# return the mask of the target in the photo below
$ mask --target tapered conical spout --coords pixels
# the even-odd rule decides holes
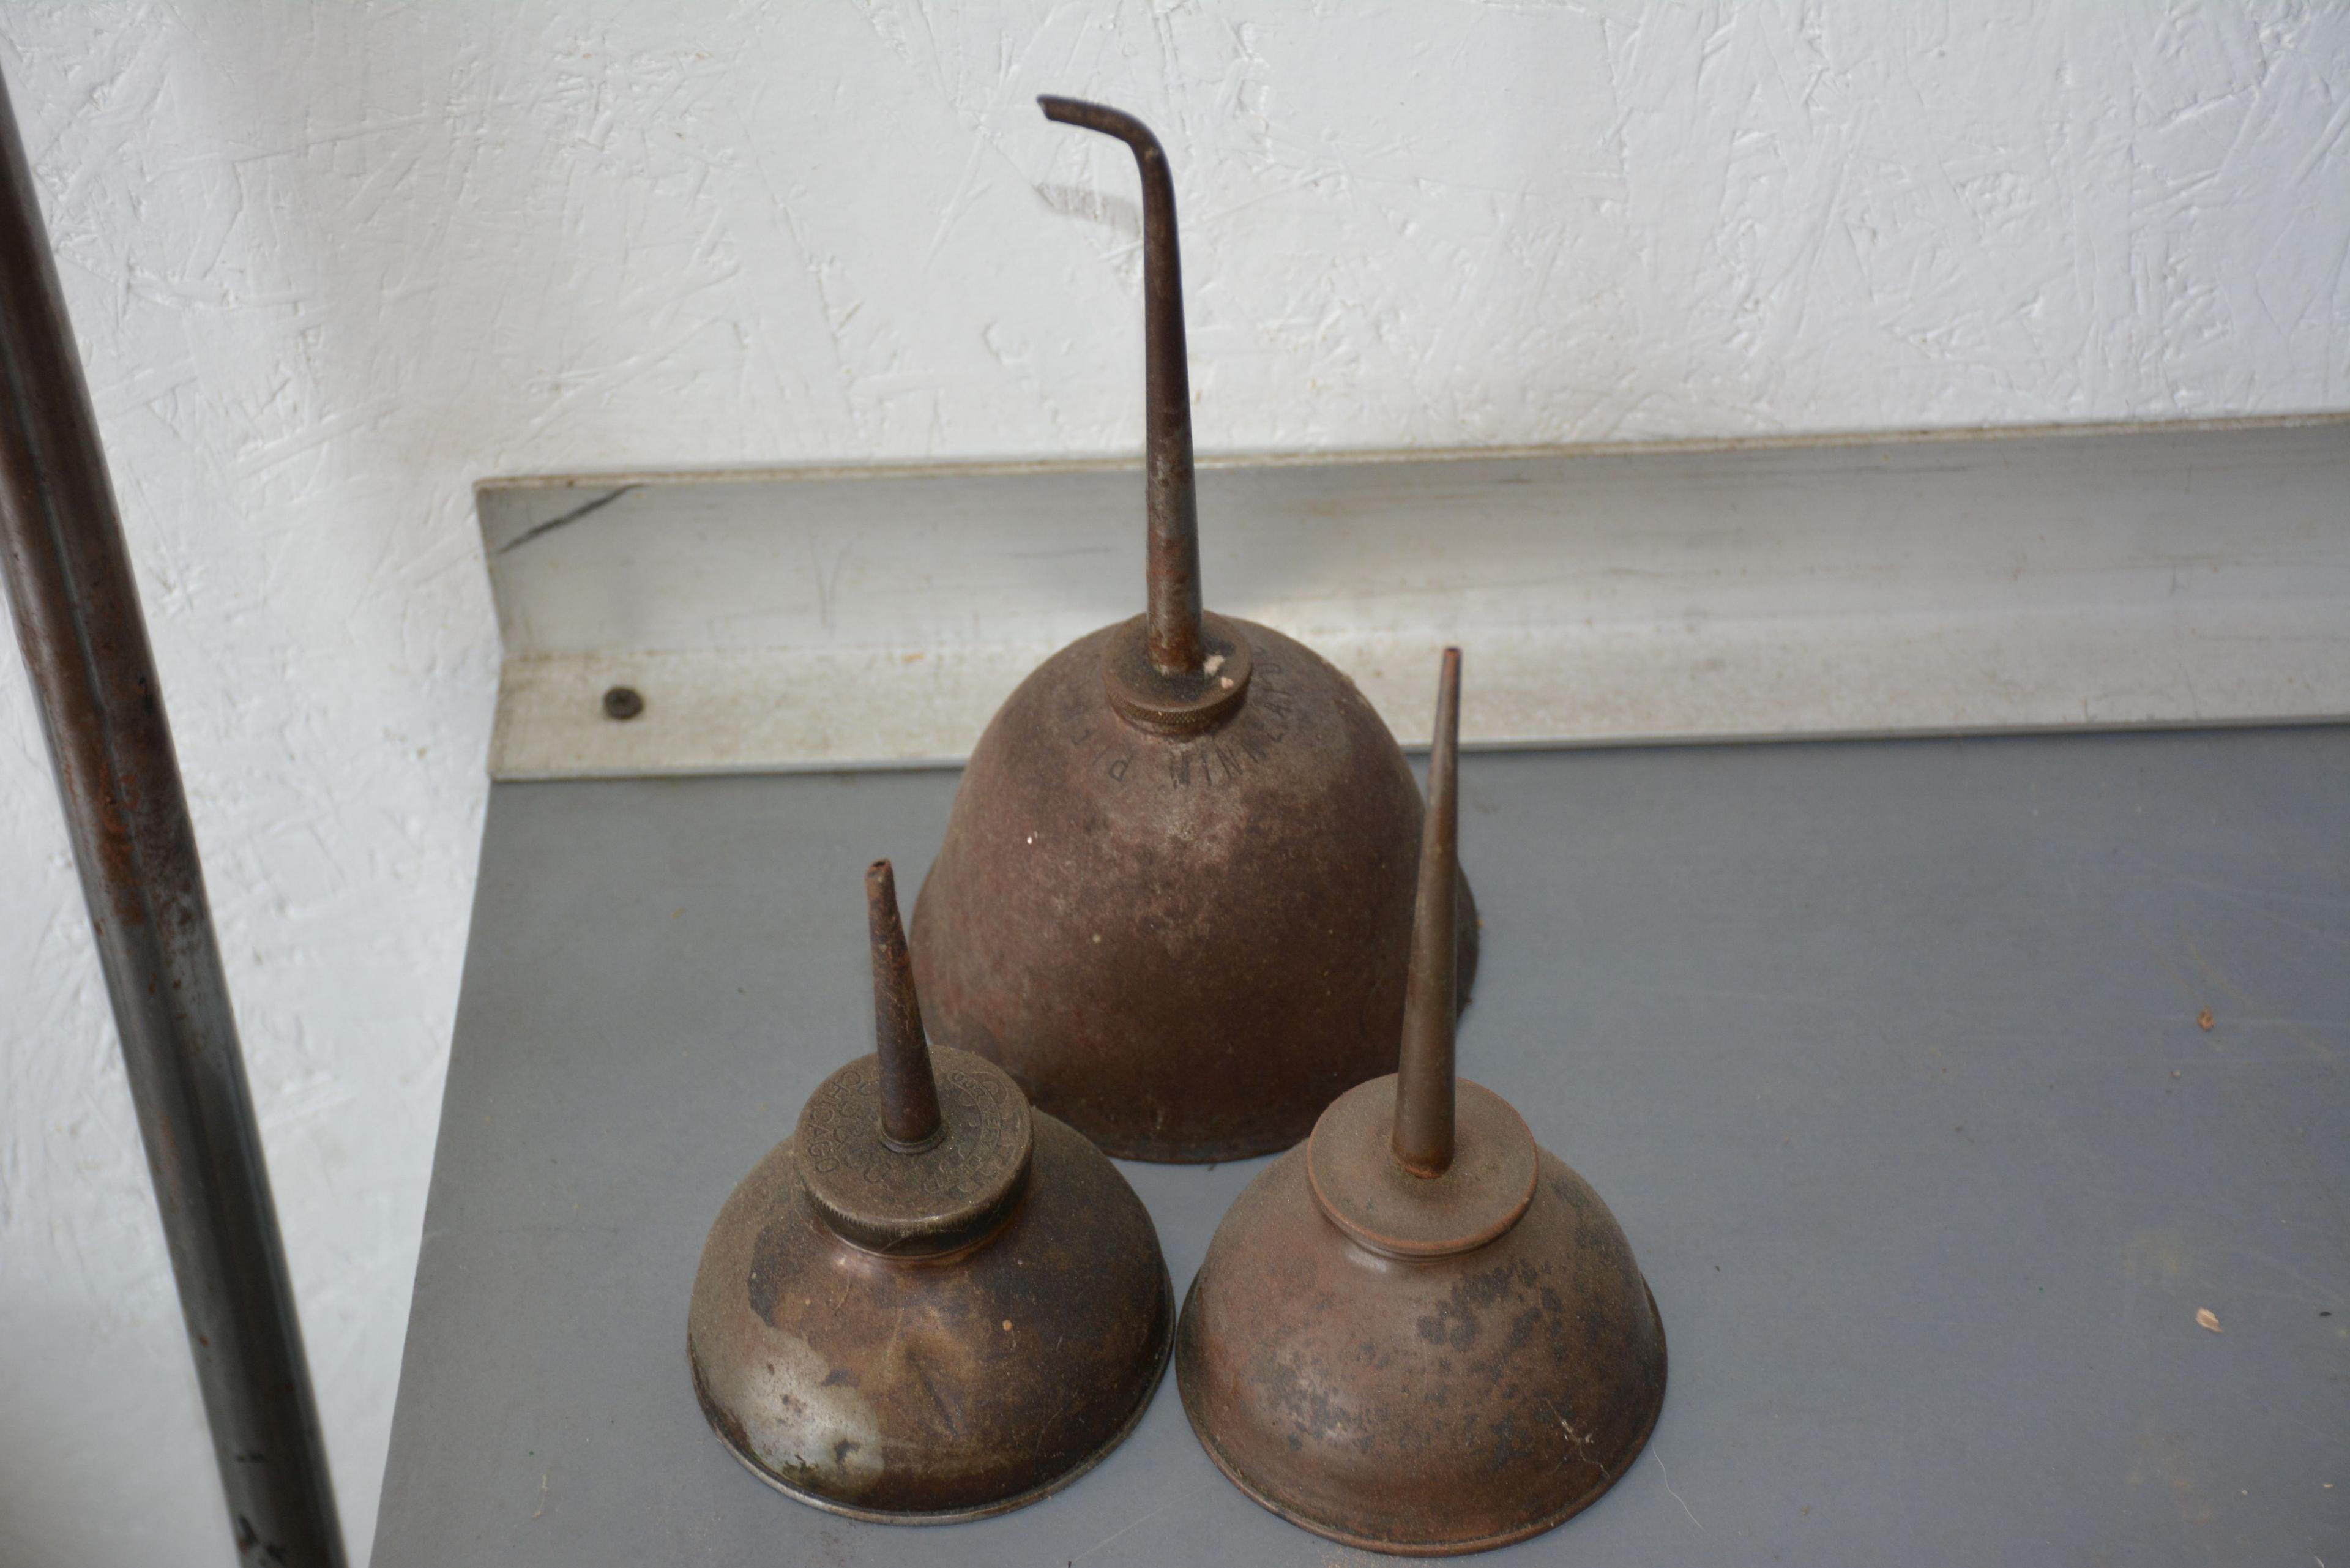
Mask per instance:
[[[1165,154],[1152,132],[1130,114],[1084,100],[1047,95],[1037,99],[1046,118],[1113,136],[1127,143],[1136,157],[1142,187],[1147,399],[1146,490],[1149,537],[1147,562],[1147,654],[1152,667],[1166,676],[1199,671],[1207,656],[1203,636],[1193,450],[1178,238],[1172,184]]]
[[[1442,659],[1428,784],[1391,1146],[1398,1162],[1417,1176],[1442,1176],[1451,1164],[1455,1151],[1455,1034],[1457,1013],[1457,933],[1458,838],[1456,793],[1461,650],[1448,647]]]
[[[902,929],[890,860],[874,861],[866,873],[871,951],[876,1052],[879,1061],[879,1104],[883,1140],[899,1152],[913,1152],[934,1143],[941,1131],[941,1115],[907,944]]]

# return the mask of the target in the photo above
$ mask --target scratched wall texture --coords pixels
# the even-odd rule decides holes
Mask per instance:
[[[469,906],[497,654],[468,486],[492,472],[1131,451],[1140,442],[1134,181],[1119,149],[1045,125],[1029,102],[1040,89],[1097,95],[1145,114],[1171,148],[1184,214],[1200,441],[1209,450],[1476,444],[2276,412],[2350,406],[2350,8],[2322,3],[1928,6],[1846,4],[1024,6],[983,22],[939,6],[547,0],[376,5],[17,1],[0,15],[0,57],[38,171],[172,702],[351,1533],[361,1557],[371,1532]],[[224,1563],[230,1552],[143,1165],[28,691],[14,656],[0,660],[0,1560],[15,1565]]]

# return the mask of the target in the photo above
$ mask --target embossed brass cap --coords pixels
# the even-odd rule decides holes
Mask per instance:
[[[1270,1152],[1295,1143],[1333,1097],[1393,1063],[1422,817],[1419,792],[1392,734],[1349,680],[1305,647],[1263,625],[1203,610],[1186,348],[1172,180],[1161,145],[1133,116],[1096,104],[1050,96],[1039,100],[1048,118],[1118,138],[1134,151],[1142,189],[1146,361],[1146,612],[1066,646],[1029,676],[992,720],[964,772],[944,842],[914,909],[915,960],[933,1039],[999,1062],[1040,1107],[1064,1117],[1115,1156],[1153,1160],[1205,1161]],[[1463,996],[1477,949],[1474,910],[1459,925]]]
[[[1154,1227],[1138,1198],[1108,1159],[1064,1123],[1033,1109],[1003,1070],[971,1054],[926,1045],[889,861],[867,872],[878,1049],[834,1072],[804,1106],[793,1137],[773,1148],[727,1199],[706,1241],[690,1306],[687,1348],[696,1392],[718,1437],[754,1474],[798,1501],[854,1517],[894,1522],[944,1522],[1001,1512],[1043,1497],[1082,1474],[1124,1438],[1147,1405],[1166,1362],[1171,1334],[1172,1296]]]
[[[1310,1139],[1263,1171],[1224,1216],[1186,1302],[1175,1350],[1179,1388],[1195,1432],[1218,1466],[1253,1500],[1307,1529],[1349,1545],[1398,1554],[1445,1555],[1494,1548],[1551,1529],[1591,1503],[1625,1473],[1648,1439],[1662,1406],[1667,1373],[1664,1330],[1628,1244],[1607,1206],[1578,1174],[1537,1145],[1519,1114],[1491,1090],[1454,1075],[1453,941],[1459,654],[1445,652],[1399,1071],[1353,1088],[1321,1115]]]

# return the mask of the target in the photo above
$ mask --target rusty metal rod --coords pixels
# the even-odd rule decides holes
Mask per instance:
[[[1129,146],[1137,161],[1142,191],[1147,393],[1146,493],[1149,537],[1147,558],[1147,655],[1154,668],[1167,675],[1196,672],[1205,661],[1193,451],[1179,244],[1172,183],[1163,150],[1150,130],[1131,115],[1099,104],[1047,94],[1037,100],[1046,118],[1118,138]]]
[[[881,858],[867,868],[866,879],[871,952],[876,1051],[879,1060],[879,1103],[884,1141],[901,1152],[914,1152],[933,1143],[942,1131],[941,1115],[907,943],[903,933],[891,862]]]
[[[341,1568],[344,1548],[286,1265],[192,830],[121,526],[17,124],[0,84],[0,554],[20,645],[31,675],[113,1011],[241,1563]],[[124,1432],[125,1463],[134,1462],[138,1434]]]
[[[1391,1146],[1398,1162],[1417,1176],[1436,1178],[1451,1168],[1455,1151],[1455,1046],[1458,946],[1456,893],[1458,884],[1457,750],[1461,656],[1456,647],[1443,650],[1428,784]]]

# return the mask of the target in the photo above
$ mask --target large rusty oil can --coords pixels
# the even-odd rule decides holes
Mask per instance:
[[[1383,722],[1347,678],[1308,649],[1270,628],[1202,609],[1188,378],[1172,182],[1159,141],[1132,116],[1087,102],[1046,97],[1047,116],[1121,139],[1135,151],[1143,187],[1147,374],[1147,612],[1073,642],[1033,672],[1004,702],[976,745],[913,917],[915,961],[934,1040],[1000,1064],[1036,1102],[1119,1158],[1206,1162],[1272,1152],[1296,1142],[1334,1096],[1394,1065],[1420,835],[1422,805],[1403,755]],[[1461,922],[1462,973],[1474,969],[1474,912]]]

